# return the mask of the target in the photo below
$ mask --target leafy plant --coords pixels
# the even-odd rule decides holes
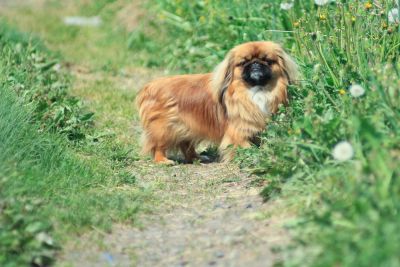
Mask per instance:
[[[88,126],[92,125],[94,113],[85,111],[82,106],[81,102],[76,98],[69,95],[68,90],[70,83],[66,75],[59,73],[60,64],[56,59],[49,57],[38,41],[29,42],[29,38],[10,29],[3,22],[0,26],[0,51],[1,65],[0,69],[4,78],[0,80],[0,87],[12,87],[17,94],[23,98],[26,103],[33,107],[32,120],[41,122],[41,130],[62,133],[70,140],[74,141],[84,139],[86,134],[85,132]]]
[[[0,220],[0,251],[2,251],[0,258],[0,264],[3,266],[20,266],[29,263],[35,266],[48,266],[53,263],[56,250],[58,247],[50,233],[52,229],[51,223],[36,216],[35,211],[40,208],[40,200],[27,200],[23,201],[10,198],[1,201],[0,208],[1,213]]]

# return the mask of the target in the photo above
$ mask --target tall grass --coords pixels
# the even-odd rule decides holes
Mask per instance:
[[[69,84],[65,75],[47,66],[48,62],[54,60],[40,43],[3,24],[0,28],[0,176],[0,266],[47,266],[53,262],[56,250],[61,244],[56,240],[63,241],[68,237],[64,233],[81,232],[84,228],[97,227],[108,229],[113,221],[131,221],[138,210],[142,194],[134,186],[127,190],[114,189],[121,185],[133,185],[134,179],[114,162],[109,162],[101,158],[92,159],[89,154],[83,155],[77,152],[78,148],[71,145],[71,140],[75,142],[79,139],[79,148],[85,150],[105,154],[106,149],[97,142],[85,139],[92,113],[85,113],[77,100],[69,95],[68,88]],[[118,150],[114,153],[122,153]]]
[[[244,167],[251,169],[269,182],[262,192],[265,199],[280,197],[297,210],[301,219],[293,229],[296,236],[295,251],[300,248],[303,253],[293,253],[281,265],[314,266],[399,266],[400,215],[400,170],[397,165],[400,158],[400,70],[400,44],[399,23],[388,21],[388,11],[396,7],[396,1],[338,1],[322,6],[315,5],[313,1],[294,1],[294,7],[289,10],[280,10],[280,1],[195,1],[163,0],[150,3],[156,9],[158,36],[145,32],[132,34],[132,43],[150,51],[157,43],[159,53],[154,52],[153,63],[179,71],[210,71],[222,58],[228,49],[239,43],[255,40],[273,40],[281,43],[294,57],[301,67],[302,77],[300,84],[289,88],[291,97],[290,105],[281,109],[262,135],[263,142],[260,148],[241,150],[238,159]],[[355,153],[351,160],[339,161],[332,156],[332,150],[341,141],[349,142]],[[352,96],[349,88],[357,83],[365,89],[365,94],[359,97]]]

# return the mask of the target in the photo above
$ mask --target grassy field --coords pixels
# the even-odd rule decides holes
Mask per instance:
[[[139,19],[129,34],[119,11],[130,5],[127,1],[109,1],[103,0],[77,4],[63,4],[59,1],[49,1],[48,12],[18,9],[18,16],[9,15],[9,20],[25,30],[37,32],[57,55],[45,53],[38,59],[32,51],[43,51],[40,45],[34,45],[8,28],[3,28],[0,40],[3,44],[1,84],[6,90],[2,91],[1,121],[0,134],[6,152],[2,155],[1,192],[6,213],[0,220],[15,220],[15,228],[28,231],[11,235],[13,228],[2,228],[0,245],[10,254],[1,260],[19,262],[47,254],[52,226],[62,224],[74,231],[90,225],[107,227],[111,222],[132,219],[144,195],[135,186],[126,169],[138,156],[137,142],[127,132],[131,118],[136,116],[130,104],[135,95],[130,91],[106,89],[121,87],[121,79],[136,65],[182,73],[211,71],[231,47],[242,42],[256,40],[274,40],[281,43],[299,64],[302,75],[298,85],[290,87],[291,103],[274,117],[262,136],[263,142],[260,148],[240,150],[236,160],[243,168],[259,175],[255,183],[268,184],[261,192],[265,200],[279,200],[287,210],[297,215],[297,220],[289,226],[295,237],[291,246],[282,249],[285,256],[278,266],[400,266],[400,214],[400,172],[397,165],[400,159],[400,59],[400,24],[390,16],[392,9],[398,7],[397,1],[339,1],[319,6],[312,1],[295,1],[289,10],[282,9],[279,1],[186,1],[172,0],[148,1],[144,6],[150,11],[146,19]],[[81,78],[72,90],[85,98],[96,111],[94,118],[65,92],[69,86],[68,77],[53,70],[59,56],[90,71],[80,71]],[[78,28],[64,26],[59,18],[66,10],[83,15],[100,15],[106,25],[100,29]],[[27,90],[25,94],[23,88],[43,87],[43,83],[47,86],[62,84],[56,103],[41,110],[40,99],[53,98],[46,93]],[[66,102],[73,107],[61,123],[55,115]],[[102,73],[109,78],[93,79],[90,74],[94,71]],[[40,233],[43,241],[22,242],[21,238],[32,240]],[[120,183],[130,187],[132,191],[118,190]],[[59,230],[60,238],[69,230]],[[40,212],[30,212],[35,205]],[[126,205],[130,200],[138,205]],[[22,257],[15,256],[19,252],[24,252]],[[117,202],[121,209],[113,209]],[[30,227],[19,227],[37,222]]]

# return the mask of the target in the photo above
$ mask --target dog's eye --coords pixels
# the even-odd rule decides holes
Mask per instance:
[[[272,65],[276,63],[276,61],[271,59],[266,59],[266,61],[268,65]]]
[[[239,62],[236,66],[244,66],[245,65],[247,61],[245,60],[243,60]]]

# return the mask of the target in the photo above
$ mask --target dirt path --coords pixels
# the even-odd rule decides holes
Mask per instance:
[[[139,185],[154,191],[154,200],[147,205],[152,211],[141,216],[138,227],[115,225],[111,233],[100,233],[95,231],[82,237],[79,241],[66,248],[61,258],[63,263],[73,266],[271,266],[278,260],[278,256],[271,251],[275,246],[284,244],[287,240],[287,233],[281,228],[284,217],[270,216],[270,204],[264,204],[258,194],[261,188],[250,186],[254,178],[239,170],[237,166],[216,163],[197,165],[179,165],[171,167],[160,167],[147,162],[138,162],[131,170],[138,178]],[[93,241],[98,244],[93,247]]]
[[[279,216],[273,203],[264,203],[259,195],[262,187],[254,185],[255,177],[239,169],[238,165],[217,163],[203,164],[181,164],[173,166],[160,166],[144,160],[135,162],[131,169],[137,180],[137,185],[143,189],[151,192],[151,199],[144,203],[143,211],[135,225],[115,224],[109,234],[97,229],[85,234],[64,247],[59,259],[59,266],[230,266],[272,266],[280,257],[272,252],[274,247],[285,244],[289,238],[282,226],[288,214]],[[105,73],[85,71],[75,67],[69,69],[75,76],[75,92],[90,100],[91,93],[85,96],[85,83],[112,79],[115,87],[123,91],[129,90],[125,85],[131,85],[131,90],[136,91],[146,82],[154,78],[154,71],[136,70],[141,75],[134,75],[135,69],[131,69],[132,74],[122,77],[104,77]],[[122,116],[114,110],[109,113],[122,124],[132,124],[132,118]],[[138,139],[140,132],[139,122],[134,119],[129,138]],[[109,98],[109,93],[105,92],[96,95],[98,104],[102,103],[102,95]],[[115,190],[131,190],[128,188],[119,188]],[[114,91],[116,98],[119,93]]]
[[[96,228],[65,245],[58,260],[58,266],[122,266],[267,266],[272,266],[280,257],[271,252],[276,245],[283,245],[289,238],[282,226],[288,216],[279,216],[273,203],[264,203],[259,195],[262,188],[251,184],[256,178],[241,170],[234,164],[211,163],[207,164],[181,164],[174,166],[159,166],[147,161],[137,161],[131,168],[131,172],[136,176],[138,186],[151,192],[152,199],[144,203],[143,211],[135,225],[114,225],[108,234]],[[138,69],[139,75],[117,76],[109,77],[103,72],[86,72],[79,68],[70,68],[75,77],[75,87],[73,91],[94,105],[101,106],[105,98],[109,98],[111,93],[121,101],[125,101],[122,92],[130,91],[129,95],[133,95],[144,83],[153,78],[155,72]],[[117,120],[119,125],[129,125],[130,129],[124,138],[138,139],[140,134],[139,122],[134,120],[132,128],[132,118],[107,108],[98,114],[109,114],[111,120]],[[94,97],[92,92],[85,91],[87,83],[98,83],[105,80],[112,81],[113,86],[109,91],[99,91]],[[125,126],[120,129],[109,129],[118,133],[123,133]],[[133,103],[120,103],[133,109]],[[132,190],[121,187],[113,190]]]
[[[287,214],[278,215],[277,210],[273,203],[264,203],[259,195],[262,187],[254,185],[255,177],[239,169],[238,165],[217,163],[203,164],[181,164],[173,166],[160,166],[144,160],[135,162],[130,169],[137,179],[137,186],[151,192],[151,199],[144,203],[143,211],[135,225],[114,225],[108,234],[97,229],[66,245],[59,259],[60,266],[232,266],[272,266],[280,257],[271,251],[277,246],[285,244],[289,237],[281,225],[287,220]],[[85,95],[85,84],[105,80],[112,80],[114,85],[113,95],[117,97],[120,91],[137,91],[148,81],[154,78],[155,72],[143,69],[130,69],[130,75],[105,77],[106,73],[85,71],[78,67],[73,67],[69,69],[75,75],[75,86],[74,91],[89,100],[92,93]],[[132,124],[132,118],[120,114],[115,110],[105,110],[120,124]],[[138,139],[141,133],[139,122],[135,119],[128,138]],[[106,91],[96,95],[98,105],[102,104],[102,97],[108,98],[110,94]],[[128,188],[119,188],[115,190],[131,190]],[[121,102],[125,98],[119,98]]]

